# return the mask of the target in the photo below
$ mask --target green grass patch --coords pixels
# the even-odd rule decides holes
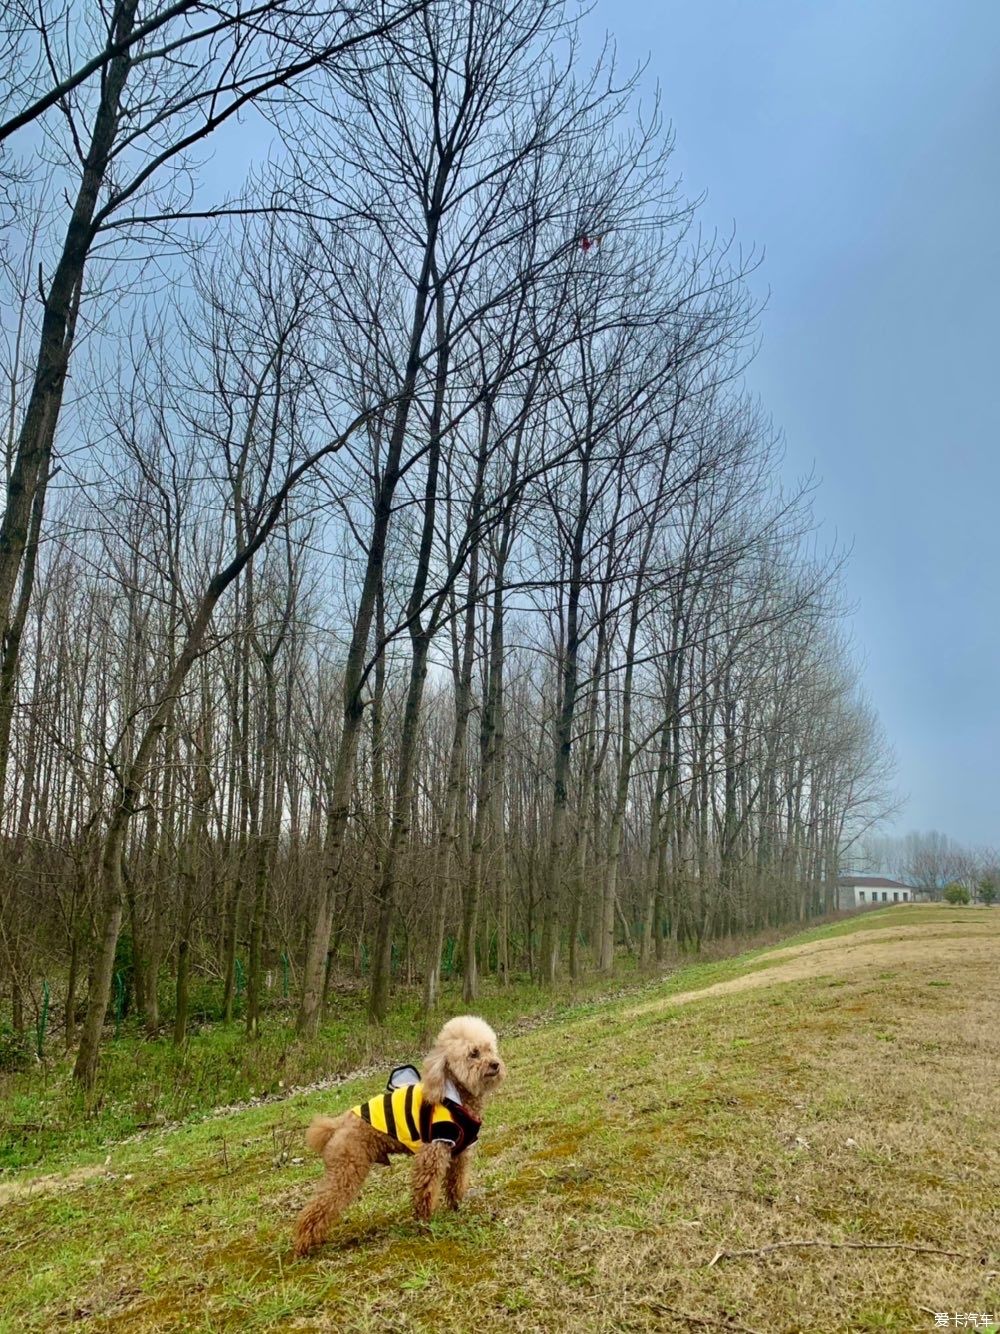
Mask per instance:
[[[160,1125],[194,1121],[221,1107],[284,1096],[287,1090],[360,1069],[412,1059],[442,1019],[465,1008],[458,979],[445,985],[436,1013],[426,1020],[415,989],[398,988],[386,1025],[375,1028],[365,1022],[365,996],[359,989],[338,992],[317,1039],[303,1042],[294,1033],[294,1003],[278,1003],[266,1013],[259,1038],[249,1040],[241,1023],[196,1022],[184,1044],[177,1046],[167,1037],[147,1038],[134,1021],[124,1023],[117,1038],[109,1037],[103,1049],[99,1082],[94,1094],[86,1097],[72,1081],[72,1056],[50,1049],[44,1062],[26,1071],[0,1076],[0,1182],[11,1172],[51,1170],[88,1156],[92,1160],[121,1140]],[[691,961],[672,959],[660,975],[641,974],[634,959],[621,958],[614,979],[590,975],[576,983],[545,990],[522,978],[505,987],[487,977],[478,1006],[501,1031],[532,1020],[581,1017],[598,1012],[610,996],[653,989],[663,995],[699,988],[781,962],[777,950],[867,931],[956,915],[954,909],[880,909],[788,935],[782,940],[739,952],[739,942],[716,942],[705,953],[729,951],[730,957]],[[972,920],[977,914],[965,912],[960,921]]]

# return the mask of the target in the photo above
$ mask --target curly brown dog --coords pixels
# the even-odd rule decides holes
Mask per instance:
[[[357,1196],[373,1164],[388,1165],[390,1154],[413,1154],[412,1197],[417,1219],[427,1220],[438,1203],[442,1188],[449,1206],[456,1209],[467,1192],[470,1154],[479,1132],[483,1105],[507,1074],[498,1053],[496,1034],[481,1018],[460,1015],[445,1024],[425,1060],[421,1075],[409,1065],[393,1071],[387,1092],[336,1117],[316,1116],[305,1134],[308,1146],[323,1155],[326,1171],[313,1200],[302,1210],[295,1228],[295,1253],[302,1257],[324,1241],[331,1225]]]

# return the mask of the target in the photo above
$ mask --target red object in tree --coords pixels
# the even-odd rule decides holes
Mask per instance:
[[[581,239],[581,249],[586,252],[591,248],[592,242],[585,234]]]

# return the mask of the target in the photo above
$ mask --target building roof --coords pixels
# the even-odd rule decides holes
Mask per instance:
[[[888,878],[873,876],[841,876],[838,881],[839,885],[846,887],[901,889],[911,890],[912,886]]]

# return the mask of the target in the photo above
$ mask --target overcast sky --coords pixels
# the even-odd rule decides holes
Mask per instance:
[[[817,474],[815,509],[828,534],[854,546],[847,576],[854,634],[865,655],[864,681],[898,754],[900,792],[910,795],[895,828],[937,828],[968,843],[1000,845],[1000,175],[1000,4],[993,0],[689,0],[599,0],[586,26],[592,40],[613,29],[623,61],[651,58],[645,86],[659,84],[677,139],[675,161],[690,194],[708,193],[702,217],[767,251],[755,288],[770,295],[762,326],[763,346],[749,379],[785,434],[789,475]]]

